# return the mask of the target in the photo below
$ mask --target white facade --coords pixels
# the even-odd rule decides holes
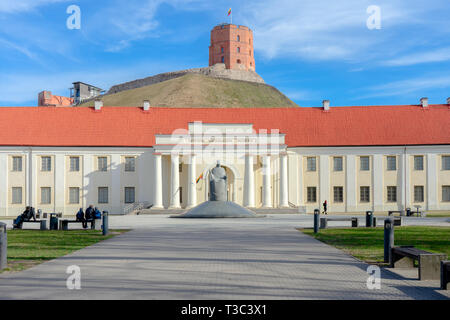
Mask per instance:
[[[450,201],[444,198],[444,188],[450,185],[450,171],[443,168],[443,157],[450,156],[450,145],[434,146],[362,147],[286,147],[284,135],[276,133],[254,132],[251,124],[205,124],[198,126],[193,122],[188,129],[169,135],[157,135],[155,147],[147,148],[60,147],[0,147],[0,216],[18,216],[27,204],[47,212],[62,212],[67,215],[73,215],[81,207],[85,208],[92,204],[113,214],[121,214],[133,204],[147,202],[157,208],[189,208],[208,200],[208,172],[218,161],[225,167],[228,177],[228,199],[245,206],[259,208],[306,207],[307,212],[311,212],[327,200],[330,212],[351,212],[399,210],[420,205],[424,211],[450,210]],[[395,162],[395,170],[388,170],[388,156],[391,163]],[[105,172],[102,163],[107,163]],[[316,170],[311,170],[313,162]]]

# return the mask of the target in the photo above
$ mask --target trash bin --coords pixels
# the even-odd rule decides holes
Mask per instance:
[[[366,227],[373,227],[374,225],[373,219],[373,215],[372,211],[366,211]]]
[[[108,219],[108,215],[109,215],[108,211],[103,211],[102,218],[102,233],[103,235],[107,235],[109,232]]]
[[[411,216],[411,208],[406,208],[406,216],[409,216],[407,217]]]
[[[50,230],[58,230],[58,217],[51,215],[50,220]]]
[[[320,211],[319,209],[315,209],[314,212],[314,233],[318,233],[319,229],[319,223]]]

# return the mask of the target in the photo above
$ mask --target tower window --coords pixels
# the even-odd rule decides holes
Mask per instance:
[[[240,53],[240,47],[237,47],[237,52]]]
[[[225,59],[222,55],[221,60],[222,61],[220,62],[225,63]]]
[[[237,36],[237,41],[240,42],[240,35]]]
[[[221,53],[224,53],[224,49],[225,48],[221,47]]]

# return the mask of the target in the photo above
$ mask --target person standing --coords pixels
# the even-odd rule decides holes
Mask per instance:
[[[324,211],[323,212],[326,216],[327,214],[327,200],[325,200],[323,204]]]

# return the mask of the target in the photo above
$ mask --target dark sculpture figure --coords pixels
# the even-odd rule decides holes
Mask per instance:
[[[252,211],[233,202],[227,201],[227,177],[225,169],[220,166],[220,162],[210,171],[209,186],[209,200],[179,215],[171,216],[171,218],[248,218],[265,217],[261,215],[257,215]]]

